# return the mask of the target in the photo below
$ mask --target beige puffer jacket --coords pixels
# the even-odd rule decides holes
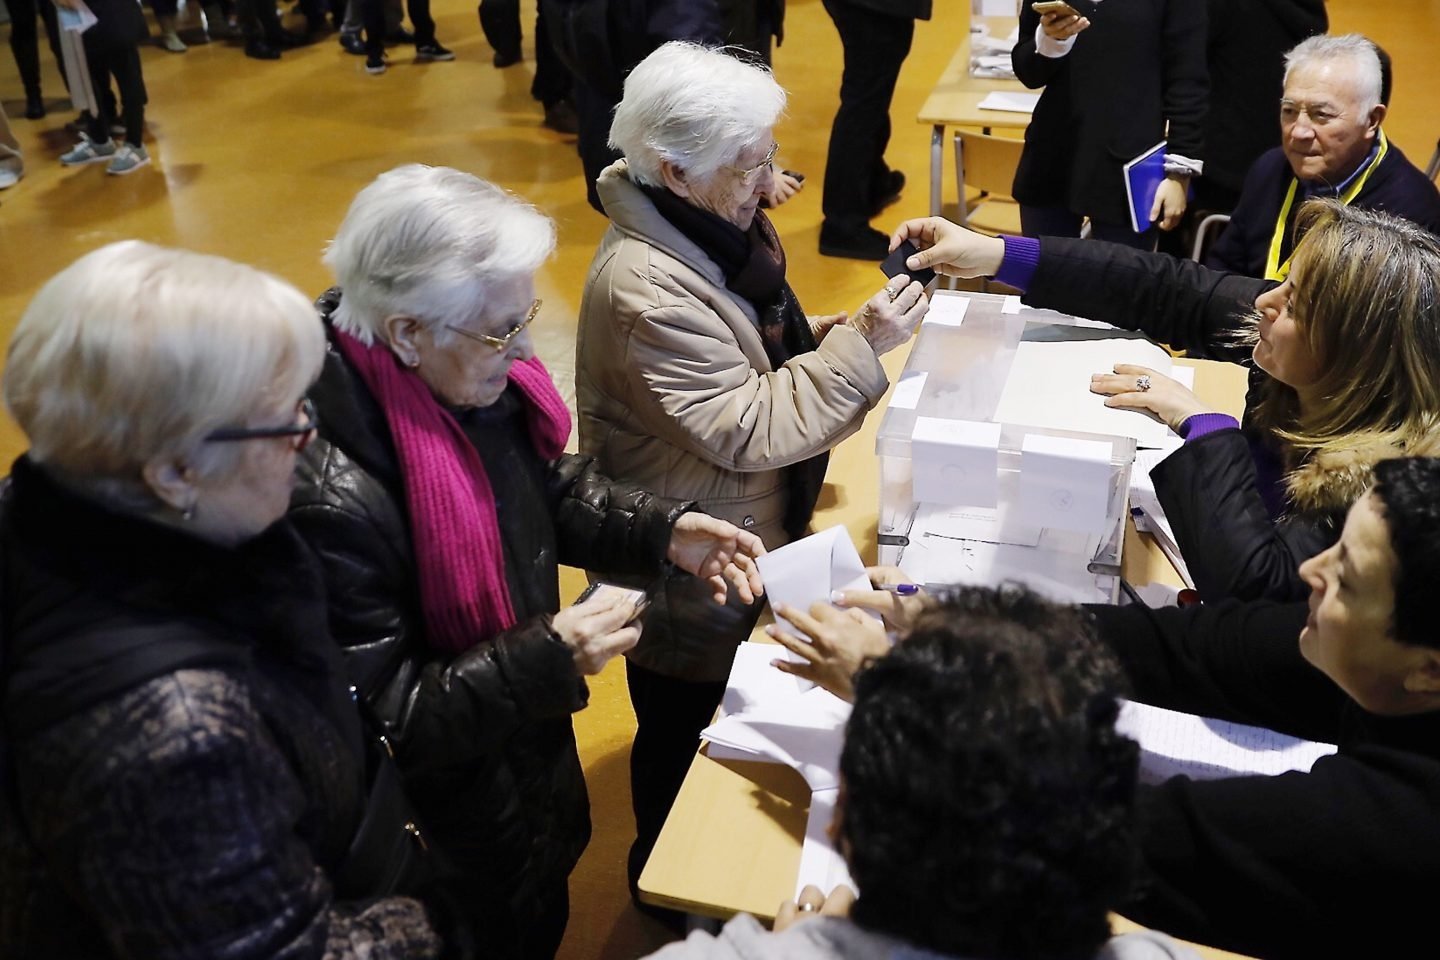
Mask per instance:
[[[611,479],[633,482],[663,496],[699,500],[702,510],[755,532],[772,549],[783,544],[787,488],[783,468],[823,453],[854,432],[888,387],[888,379],[867,340],[847,326],[833,328],[816,351],[795,357],[779,369],[771,369],[750,303],[726,289],[721,268],[658,213],[649,198],[629,180],[623,159],[602,172],[597,189],[612,222],[591,265],[581,306],[576,356],[580,446]],[[744,639],[758,611],[716,606],[695,578],[671,577],[653,601],[641,640],[631,657],[650,670],[690,680],[718,680],[726,677],[735,644]]]

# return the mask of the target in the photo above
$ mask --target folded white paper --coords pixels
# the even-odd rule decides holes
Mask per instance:
[[[930,308],[922,321],[922,325],[957,327],[962,325],[966,315],[970,301],[968,297],[949,291],[937,291],[930,301]]]
[[[1336,753],[1336,745],[1309,741],[1262,728],[1179,712],[1135,702],[1125,702],[1117,722],[1117,730],[1137,741],[1141,749],[1141,781],[1154,784],[1179,774],[1195,779],[1214,779],[1245,775],[1275,775],[1292,771],[1308,771],[1319,758]]]
[[[977,104],[979,109],[986,110],[1032,114],[1039,100],[1039,94],[1019,92],[999,91],[992,91]]]
[[[925,384],[928,376],[926,372],[907,370],[902,374],[900,379],[896,382],[889,401],[889,407],[893,409],[916,409],[922,396]]]
[[[871,588],[869,577],[846,528],[838,525],[773,550],[758,558],[757,562],[772,610],[783,604],[803,611],[820,602],[829,603],[832,592],[847,590],[867,590]],[[780,628],[795,636],[804,636],[784,619],[776,618]]]
[[[796,898],[806,885],[814,885],[827,896],[839,885],[845,884],[858,893],[858,888],[850,875],[846,863],[829,839],[829,826],[833,822],[838,796],[838,788],[813,791],[806,827],[795,891]]]
[[[920,502],[985,507],[995,507],[998,501],[998,456],[1001,428],[999,423],[922,417],[917,417],[912,433],[911,456],[912,462],[913,498]]]

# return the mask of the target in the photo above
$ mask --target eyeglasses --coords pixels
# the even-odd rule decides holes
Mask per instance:
[[[766,170],[770,169],[779,150],[779,143],[772,143],[772,147],[761,163],[749,168],[741,168],[725,164],[722,168],[737,174],[746,186],[753,186]]]
[[[533,302],[527,314],[523,320],[516,324],[505,334],[501,337],[475,333],[452,325],[446,325],[447,329],[473,340],[483,343],[493,348],[497,353],[504,352],[515,338],[533,322],[541,307],[543,301],[537,297]]]
[[[1281,99],[1280,104],[1281,119],[1283,123],[1293,123],[1299,120],[1302,114],[1308,117],[1312,126],[1321,127],[1325,126],[1336,120],[1340,119],[1345,115],[1336,111],[1333,106],[1326,104],[1309,104],[1285,99]]]
[[[296,452],[303,451],[314,437],[318,426],[316,411],[309,398],[303,398],[297,406],[297,416],[302,422],[280,427],[242,428],[223,428],[212,432],[205,436],[205,442],[227,442],[260,439],[292,438],[292,445]]]

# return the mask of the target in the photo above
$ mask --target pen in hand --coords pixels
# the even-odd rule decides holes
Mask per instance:
[[[913,596],[919,594],[921,590],[919,585],[912,583],[897,583],[893,584],[888,583],[878,585],[878,589],[901,596]]]

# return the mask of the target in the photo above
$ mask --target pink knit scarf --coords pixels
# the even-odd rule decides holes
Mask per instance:
[[[336,330],[337,345],[383,409],[394,441],[404,480],[422,608],[430,646],[458,654],[516,622],[507,584],[504,557],[492,488],[479,455],[454,417],[439,404],[419,376],[403,367],[389,348],[378,342],[367,347],[349,334]],[[539,358],[513,364],[508,376],[524,398],[531,441],[541,458],[551,460],[562,454],[572,426],[568,410]]]

